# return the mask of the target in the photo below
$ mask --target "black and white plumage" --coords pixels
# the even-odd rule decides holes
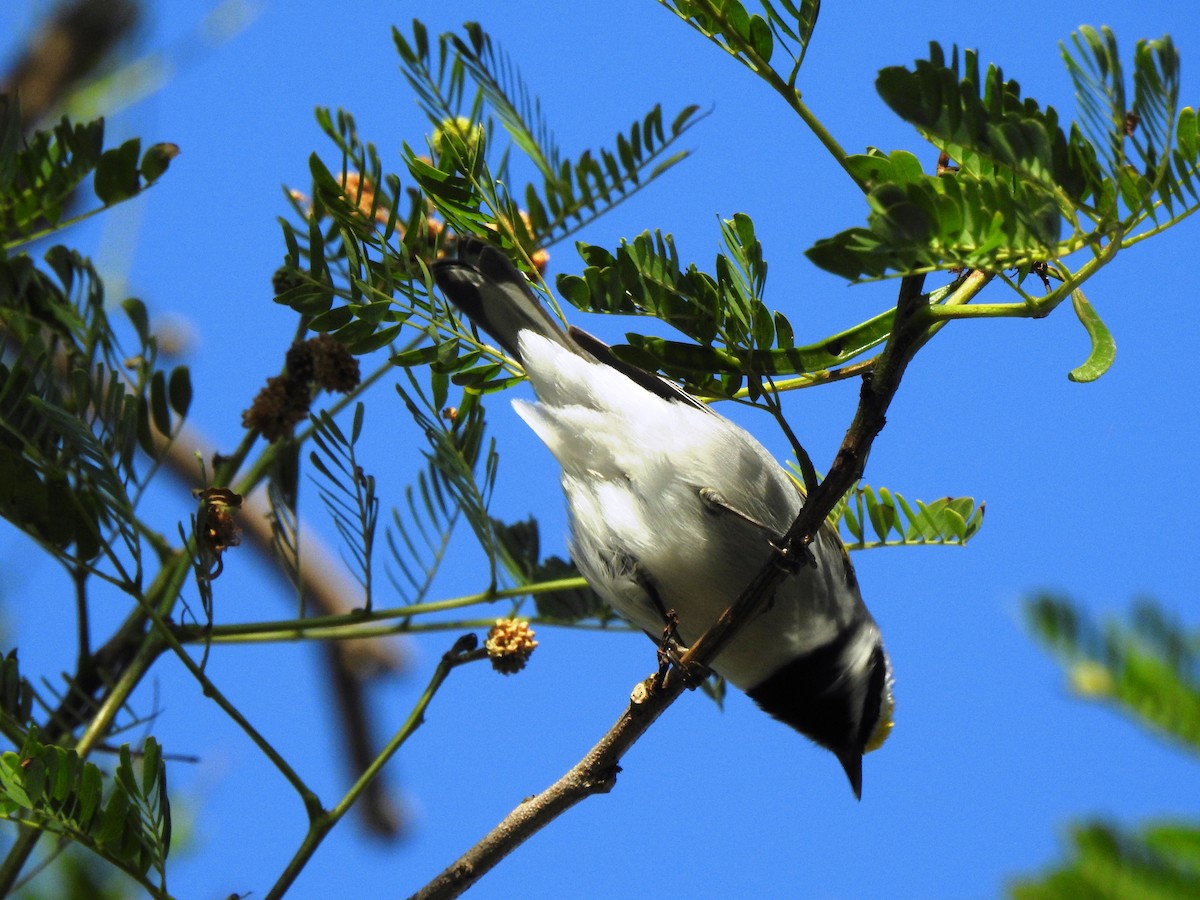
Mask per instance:
[[[665,380],[616,359],[604,344],[583,332],[562,330],[503,252],[478,240],[462,239],[457,258],[436,262],[433,275],[444,294],[525,369],[539,402],[514,401],[514,408],[557,458],[571,515],[571,556],[592,587],[622,615],[652,636],[662,635],[665,610],[677,613],[679,639],[690,645],[736,599],[774,552],[772,541],[786,533],[805,500],[794,482],[756,438]],[[881,744],[892,727],[891,669],[877,626],[863,603],[850,561],[835,530],[826,523],[811,546],[816,563],[790,575],[712,664],[714,669],[770,713],[836,754],[857,796],[861,796],[862,754]]]

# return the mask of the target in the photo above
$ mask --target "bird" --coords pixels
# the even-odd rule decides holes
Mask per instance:
[[[659,640],[669,625],[684,647],[699,639],[777,552],[776,541],[787,532],[806,499],[800,487],[757,438],[672,382],[617,358],[606,344],[581,329],[561,327],[505,252],[479,238],[459,237],[455,254],[433,262],[431,274],[444,296],[523,367],[537,401],[513,400],[514,409],[557,459],[568,507],[571,557],[592,588],[625,619]],[[711,663],[709,667],[746,694],[762,709],[836,755],[857,798],[862,799],[862,755],[880,746],[891,731],[894,709],[892,668],[878,626],[865,605],[851,562],[835,527],[826,520],[810,546],[810,564],[797,566]]]

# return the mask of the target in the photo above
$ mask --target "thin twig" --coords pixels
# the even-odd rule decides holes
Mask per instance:
[[[601,740],[574,766],[546,790],[523,801],[477,844],[415,894],[410,900],[431,900],[458,897],[518,846],[575,804],[591,795],[611,791],[620,770],[619,762],[625,753],[684,690],[686,679],[673,678],[660,688],[651,687],[657,676],[653,675],[635,687],[629,706]]]

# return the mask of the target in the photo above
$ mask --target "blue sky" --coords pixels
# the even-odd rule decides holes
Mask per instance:
[[[985,528],[967,549],[888,550],[856,555],[854,563],[896,668],[897,726],[885,748],[865,758],[864,800],[855,803],[835,760],[733,694],[722,713],[700,694],[682,698],[627,757],[615,790],[573,809],[501,864],[471,896],[978,897],[1056,858],[1069,820],[1092,813],[1127,821],[1196,813],[1196,763],[1108,710],[1069,697],[1060,670],[1026,635],[1020,600],[1038,588],[1063,588],[1095,610],[1119,614],[1136,595],[1151,594],[1195,628],[1193,555],[1197,532],[1190,496],[1198,376],[1193,271],[1200,224],[1192,220],[1121,257],[1087,287],[1119,344],[1115,368],[1095,385],[1070,384],[1065,374],[1087,355],[1087,336],[1065,307],[1044,321],[967,322],[945,329],[912,366],[871,457],[866,480],[918,498],[968,494],[989,504]],[[193,329],[194,423],[222,447],[239,440],[241,411],[280,362],[295,320],[271,301],[270,278],[284,253],[276,218],[287,213],[280,185],[305,189],[309,153],[337,160],[312,118],[314,106],[346,107],[395,172],[402,142],[419,143],[428,129],[399,70],[389,29],[419,17],[436,33],[476,19],[515,57],[566,152],[600,146],[659,101],[668,115],[693,102],[713,111],[686,139],[692,158],[580,236],[603,246],[653,227],[673,232],[682,255],[708,265],[719,245],[718,217],[744,211],[754,218],[770,267],[767,298],[810,340],[859,321],[891,304],[894,284],[852,288],[806,263],[803,249],[865,217],[860,194],[772,93],[654,3],[449,2],[320,4],[270,3],[229,42],[191,57],[157,92],[111,117],[110,140],[175,141],[183,151],[161,183],[140,200],[65,239],[93,253],[110,279]],[[521,799],[551,783],[606,730],[655,658],[642,637],[545,629],[531,667],[509,679],[475,666],[453,673],[418,732],[389,768],[412,825],[406,841],[382,846],[349,821],[333,833],[298,882],[292,896],[406,896],[452,861]],[[1074,104],[1056,44],[1082,23],[1111,25],[1128,54],[1136,38],[1172,33],[1184,59],[1184,103],[1200,101],[1200,17],[1172,0],[1128,4],[1013,2],[982,15],[934,3],[827,4],[805,66],[805,99],[848,150],[909,148],[931,164],[935,156],[887,112],[872,89],[876,70],[925,55],[929,39],[977,48],[1031,95],[1069,114]],[[161,709],[155,731],[168,750],[201,757],[172,771],[184,843],[174,861],[172,889],[185,898],[266,891],[301,839],[304,812],[281,778],[169,658],[138,702]],[[332,804],[346,781],[316,647],[217,648],[208,672]],[[0,587],[26,670],[61,671],[74,653],[53,638],[72,608],[62,577],[7,529],[0,532]],[[493,402],[489,418],[503,461],[494,512],[507,520],[537,514],[547,552],[562,551],[566,525],[553,462],[504,402]],[[377,475],[386,508],[418,467],[418,444],[386,379],[368,403],[369,469]],[[288,615],[287,597],[252,555],[231,553],[215,594],[218,621],[251,621]],[[819,468],[827,467],[854,407],[854,384],[789,396],[788,417]],[[409,639],[410,670],[371,694],[380,735],[400,725],[452,634]],[[203,14],[196,3],[156,3],[141,39],[145,49],[185,45]],[[486,577],[464,541],[461,562],[439,588],[445,597],[483,588]],[[27,0],[0,10],[0,34],[21,25],[41,4]],[[743,420],[783,459],[788,449],[764,416]],[[587,329],[614,340],[633,324],[575,317]],[[552,247],[551,275],[580,269],[572,247]],[[157,514],[167,528],[188,506],[165,490]],[[314,527],[332,531],[309,490]]]

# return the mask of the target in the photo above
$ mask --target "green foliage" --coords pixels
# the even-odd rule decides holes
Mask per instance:
[[[1200,751],[1200,632],[1189,633],[1152,602],[1144,600],[1134,605],[1128,624],[1112,621],[1099,625],[1064,596],[1041,595],[1027,605],[1028,619],[1034,632],[1067,666],[1072,685],[1082,697],[1109,702],[1138,722],[1195,754]],[[1070,859],[1042,877],[1024,879],[1014,884],[1012,894],[1021,900],[1052,900],[1082,897],[1109,898],[1190,898],[1200,893],[1200,828],[1193,822],[1158,823],[1133,831],[1095,820],[1072,828]]]
[[[391,557],[386,571],[393,587],[407,605],[415,605],[424,601],[445,558],[460,512],[443,490],[434,467],[429,466],[418,474],[416,482],[405,487],[405,505],[393,508],[389,525],[385,530],[385,538]]]
[[[820,0],[803,0],[798,4],[783,0],[776,3],[761,1],[763,15],[752,14],[737,0],[714,2],[707,0],[660,0],[661,4],[669,8],[692,27],[756,73],[765,76],[773,73],[770,64],[777,47],[785,51],[794,64],[785,80],[788,85],[794,85],[815,27],[820,7]]]
[[[529,577],[531,583],[546,583],[570,580],[580,582],[575,585],[558,587],[551,591],[539,591],[534,597],[539,621],[570,624],[585,622],[596,622],[603,626],[620,625],[622,621],[606,602],[586,583],[573,563],[556,555],[552,555],[541,561]]]
[[[852,229],[818,243],[806,253],[818,266],[848,278],[881,277],[890,271],[903,273],[958,268],[1007,269],[1051,257],[1059,240],[1060,211],[1042,188],[1014,179],[990,178],[982,181],[953,175],[927,176],[914,155],[900,150],[885,156],[873,150],[864,156],[849,158],[850,168],[871,188],[866,198],[871,210],[868,228]]]
[[[156,368],[157,346],[148,329],[145,307],[136,299],[126,300],[122,307],[134,334],[137,348],[131,353],[122,347],[109,320],[103,286],[90,262],[58,245],[45,253],[45,270],[23,253],[0,261],[0,324],[22,352],[11,365],[0,362],[0,513],[63,560],[93,561],[106,545],[118,538],[137,562],[141,548],[134,524],[134,511],[140,492],[154,468],[138,471],[137,450],[157,456],[156,441],[175,432],[190,406],[191,392],[187,369],[178,367],[169,376]]]
[[[849,551],[884,546],[965,545],[982,527],[985,508],[984,503],[976,504],[973,498],[963,497],[955,498],[945,497],[927,503],[919,500],[911,501],[886,488],[873,489],[861,484],[851,492],[840,508],[840,520],[849,539],[845,541]],[[868,522],[875,538],[869,539],[867,531]]]
[[[426,467],[405,491],[405,510],[395,509],[385,537],[391,554],[388,575],[407,606],[419,605],[426,597],[445,557],[454,529],[465,508],[456,498],[467,497],[475,534],[489,556],[493,586],[497,580],[497,563],[515,586],[539,586],[568,579],[578,583],[537,591],[534,596],[538,620],[562,623],[593,622],[608,623],[613,613],[583,580],[572,563],[557,556],[541,557],[538,523],[532,518],[506,524],[487,513],[490,479],[480,489],[474,478],[473,450],[464,455],[462,449],[479,445],[479,438],[455,435],[458,428],[479,429],[479,406],[471,399],[466,411],[457,407],[449,418],[449,427],[434,423],[426,414],[421,417],[434,450],[426,455]],[[484,472],[494,472],[499,462],[491,448]],[[464,414],[470,418],[465,426],[459,424]],[[520,604],[515,604],[514,614],[520,613]],[[448,421],[443,414],[437,422]]]
[[[343,156],[336,174],[314,153],[309,161],[313,181],[311,205],[295,194],[288,197],[300,224],[281,220],[287,251],[282,269],[277,275],[275,301],[301,313],[312,331],[331,333],[354,354],[361,355],[391,344],[413,313],[394,303],[393,296],[403,290],[428,321],[430,312],[420,292],[418,256],[426,251],[424,237],[428,230],[423,204],[412,197],[406,217],[401,219],[399,180],[393,175],[384,175],[375,146],[359,142],[354,118],[340,110],[336,115],[320,108],[316,119]]]
[[[1184,900],[1200,895],[1200,828],[1184,823],[1157,824],[1132,832],[1103,822],[1091,822],[1074,827],[1071,834],[1072,854],[1068,863],[1040,878],[1024,879],[1013,884],[1011,894],[1018,900],[1077,900],[1082,897],[1098,900]]]
[[[993,271],[1061,259],[1082,248],[1124,247],[1179,220],[1200,206],[1195,180],[1200,162],[1193,110],[1178,108],[1179,60],[1170,38],[1139,41],[1134,51],[1133,101],[1127,102],[1124,70],[1112,32],[1083,27],[1063,49],[1063,57],[1076,88],[1083,123],[1066,127],[1055,110],[1021,96],[1018,84],[993,65],[982,73],[976,53],[965,51],[961,67],[957,47],[948,60],[939,44],[931,44],[929,60],[918,60],[912,68],[890,67],[881,71],[875,85],[888,105],[959,166],[928,176],[909,153],[876,151],[848,159],[850,169],[865,187],[870,211],[866,227],[853,228],[817,243],[807,254],[819,266],[851,279],[876,278],[889,274],[965,268]]]
[[[1068,666],[1074,688],[1087,697],[1112,703],[1194,752],[1200,752],[1200,633],[1189,634],[1154,605],[1144,601],[1135,606],[1128,626],[1114,622],[1099,626],[1066,599],[1044,594],[1029,604],[1029,619],[1034,632]]]
[[[424,433],[429,445],[424,455],[428,468],[429,487],[425,491],[439,498],[439,505],[444,510],[443,494],[466,520],[488,557],[491,586],[497,583],[497,545],[488,508],[498,469],[499,457],[493,440],[485,438],[484,410],[475,393],[463,392],[460,405],[447,415],[448,380],[434,373],[430,391],[425,391],[409,372],[409,390],[397,384],[396,388],[414,421]],[[477,472],[481,462],[483,471]]]
[[[672,326],[697,343],[686,343],[633,334],[628,335],[629,345],[613,348],[626,361],[682,379],[699,391],[728,396],[740,388],[746,378],[817,372],[838,366],[881,345],[891,333],[894,312],[890,310],[842,332],[812,344],[796,346],[794,326],[782,312],[769,309],[762,300],[767,268],[749,216],[740,213],[721,223],[728,255],[718,255],[711,275],[693,264],[682,266],[671,235],[645,232],[631,241],[622,240],[615,253],[594,245],[580,245],[579,250],[586,267],[580,275],[561,275],[556,282],[561,295],[579,309],[596,312],[652,316]]]
[[[557,289],[574,306],[592,312],[650,316],[671,325],[695,343],[691,343],[627,333],[628,344],[612,348],[621,359],[680,380],[697,393],[728,398],[744,388],[752,398],[759,396],[762,380],[791,375],[825,377],[832,371],[882,346],[892,333],[896,310],[890,309],[842,331],[808,344],[796,344],[796,329],[783,311],[770,309],[763,300],[767,267],[750,218],[742,213],[721,222],[726,254],[718,254],[711,275],[692,264],[682,266],[671,235],[645,232],[631,241],[622,240],[614,253],[594,245],[580,245],[579,251],[586,265],[581,275],[559,275]],[[953,285],[929,291],[929,302],[937,302],[952,292]]]
[[[0,753],[0,818],[21,822],[26,826],[63,835],[82,844],[149,886],[147,877],[152,870],[161,889],[165,891],[165,865],[171,838],[170,811],[161,749],[153,738],[146,738],[137,760],[127,744],[121,746],[115,774],[108,778],[97,765],[81,760],[74,750],[41,742],[37,728],[31,728],[19,750]]]
[[[509,524],[493,519],[492,525],[505,567],[517,585],[535,585],[570,580],[582,582],[578,585],[562,586],[550,591],[538,591],[534,596],[538,620],[567,624],[596,620],[602,625],[616,619],[616,615],[591,587],[587,585],[573,563],[556,556],[541,559],[539,528],[537,522],[533,517]]]
[[[442,134],[446,124],[464,117],[483,126],[472,132],[476,140],[439,141],[431,160],[406,147],[410,173],[457,233],[481,233],[494,219],[504,223],[503,234],[527,252],[568,237],[634,193],[647,186],[688,154],[671,150],[678,140],[698,119],[696,106],[685,108],[666,125],[659,105],[614,138],[613,149],[586,150],[574,161],[565,157],[517,68],[476,22],[464,25],[465,39],[452,33],[439,36],[435,54],[423,24],[414,21],[411,40],[395,30],[394,38],[407,78],[432,125]],[[516,174],[509,170],[511,153],[507,147],[498,159],[487,153],[502,129],[538,175],[541,183],[528,182],[523,190],[510,195],[502,185],[517,184]]]
[[[103,286],[90,262],[64,246],[47,250],[41,267],[26,253],[0,256],[0,330],[19,352],[0,365],[0,513],[64,561],[91,563],[117,539],[124,545],[135,565],[140,567],[140,544],[134,524],[134,508],[148,473],[137,471],[137,449],[156,455],[156,437],[175,432],[191,401],[187,369],[178,368],[168,376],[156,368],[157,345],[150,333],[144,304],[132,297],[121,304],[136,342],[132,353],[121,346],[109,317]],[[85,177],[95,171],[97,191],[108,204],[140,191],[137,142],[104,152],[102,121],[79,126],[65,120],[52,131],[36,133],[23,143],[13,137],[19,117],[15,102],[4,98],[0,110],[0,233],[10,249],[54,227],[62,218],[69,198]],[[155,153],[154,178],[163,172],[170,154],[160,149]],[[124,568],[108,550],[116,570]]]
[[[133,510],[149,472],[139,473],[135,461],[139,449],[156,456],[156,437],[174,433],[192,398],[186,368],[178,368],[168,376],[155,367],[157,347],[145,324],[145,307],[136,300],[125,301],[125,312],[137,339],[137,351],[129,354],[119,344],[110,325],[102,285],[90,263],[62,246],[47,251],[45,271],[24,255],[0,260],[0,325],[23,352],[8,364],[0,363],[0,471],[6,490],[0,492],[0,513],[63,559],[93,560],[114,532],[137,559],[140,545],[133,524]]]
[[[327,412],[323,411],[313,417],[314,429],[311,437],[318,449],[310,454],[310,462],[323,478],[318,484],[319,493],[351,557],[348,561],[352,572],[364,589],[364,603],[367,610],[371,609],[373,596],[372,565],[374,541],[379,509],[375,478],[363,471],[357,460],[355,447],[362,434],[364,415],[363,403],[357,403],[355,409],[350,434],[346,435]]]
[[[475,23],[435,39],[416,21],[409,36],[393,33],[403,72],[431,123],[425,147],[404,146],[404,176],[387,170],[348,112],[319,110],[316,116],[338,159],[309,158],[310,195],[292,193],[274,299],[299,314],[298,333],[329,333],[359,356],[388,348],[376,374],[312,420],[312,428],[249,459],[257,434],[217,462],[192,528],[174,545],[138,516],[138,503],[192,400],[187,370],[161,371],[146,307],[129,298],[117,323],[91,263],[61,246],[37,260],[15,250],[70,221],[70,200],[89,178],[101,209],[136,195],[163,174],[178,149],[168,144],[103,147],[103,123],[70,124],[23,139],[13,102],[0,98],[0,327],[7,343],[0,366],[0,512],[65,566],[77,590],[79,666],[56,705],[36,696],[11,653],[0,662],[0,730],[14,749],[0,755],[0,817],[71,840],[112,862],[155,896],[163,896],[171,828],[161,747],[148,737],[139,755],[122,745],[111,774],[85,757],[120,728],[112,721],[159,654],[168,648],[295,788],[309,813],[310,829],[271,894],[281,894],[367,783],[361,780],[337,804],[324,803],[194,662],[185,644],[316,637],[364,637],[371,627],[405,631],[416,616],[500,599],[556,624],[609,625],[613,615],[565,559],[542,556],[536,520],[505,522],[490,509],[500,458],[486,429],[483,395],[516,384],[522,373],[433,295],[429,268],[461,235],[485,236],[515,257],[538,289],[546,251],[664,175],[686,156],[679,141],[702,116],[690,105],[671,118],[657,105],[617,132],[606,147],[565,154],[513,62]],[[1033,272],[1064,283],[1050,298],[968,312],[1042,316],[1069,293],[1092,342],[1089,357],[1070,377],[1093,380],[1111,366],[1116,344],[1079,285],[1117,252],[1194,212],[1200,143],[1194,111],[1177,107],[1178,60],[1168,39],[1137,44],[1130,90],[1110,32],[1082,29],[1063,54],[1081,101],[1081,123],[1068,126],[970,53],[947,57],[938,46],[912,69],[884,69],[876,83],[886,102],[959,166],[930,176],[911,153],[874,150],[848,157],[805,106],[795,85],[820,11],[816,0],[765,2],[757,14],[736,0],[673,0],[665,5],[780,94],[867,196],[869,221],[813,247],[813,261],[852,280],[966,267],[991,274],[1015,267],[1014,290]],[[670,233],[650,230],[612,250],[582,243],[583,273],[558,277],[558,291],[581,310],[657,317],[687,340],[630,336],[618,356],[710,396],[751,400],[778,412],[775,391],[862,374],[868,387],[901,339],[914,353],[973,298],[964,273],[831,336],[797,337],[799,316],[766,305],[767,257],[749,216],[739,213],[718,222],[723,246],[709,271],[680,260]],[[319,622],[235,623],[213,621],[211,601],[222,549],[235,543],[238,496],[269,477],[274,537],[300,589],[298,483],[306,458],[366,596],[366,609]],[[1045,607],[1039,617],[1060,652],[1079,655],[1076,684],[1126,707],[1193,749],[1200,745],[1195,639],[1145,613],[1132,634],[1092,631],[1060,608]],[[398,392],[426,442],[422,467],[385,532],[391,581],[406,603],[398,610],[374,609],[373,559],[380,504],[375,481],[359,464],[365,407],[358,402],[348,432],[334,416],[391,365],[405,370]],[[852,548],[966,543],[982,525],[984,506],[967,497],[912,502],[887,489],[860,486],[834,511]],[[1081,829],[1079,870],[1101,871],[1116,857],[1124,868],[1195,876],[1195,834],[1181,826],[1131,836]],[[488,589],[475,597],[428,601],[459,520],[465,520],[488,561]],[[125,592],[131,612],[109,641],[92,650],[88,614],[90,580],[99,576]],[[208,619],[197,627],[176,622],[187,572],[194,562]],[[380,766],[419,722],[441,679],[468,654],[448,654],[408,724],[376,761]],[[1094,258],[1074,273],[1063,258],[1083,248]],[[439,618],[427,630],[462,626]],[[705,686],[719,702],[725,685]],[[1157,890],[1156,874],[1136,883]]]
[[[162,550],[160,539],[139,519],[138,504],[157,468],[157,458],[186,415],[193,393],[186,368],[166,372],[157,366],[158,349],[143,302],[131,297],[113,306],[91,262],[64,245],[51,246],[38,261],[21,247],[87,215],[66,216],[78,190],[91,174],[96,196],[105,207],[135,195],[163,174],[177,150],[171,145],[156,145],[142,154],[138,140],[105,151],[102,121],[81,125],[65,120],[51,130],[22,137],[15,101],[0,96],[0,333],[4,341],[0,372],[0,513],[70,571],[83,616],[91,578],[101,578],[144,603],[145,545]],[[112,643],[94,657],[86,644],[86,625],[79,672],[64,675],[67,690],[61,695],[47,682],[47,697],[38,695],[20,672],[15,649],[0,662],[0,731],[15,749],[0,754],[0,817],[74,841],[126,872],[155,897],[165,893],[165,863],[170,842],[170,818],[161,748],[148,737],[138,755],[123,745],[112,773],[84,759],[71,734],[77,725],[98,715],[97,691],[108,691],[128,662],[128,652]],[[118,704],[95,725],[93,740],[112,733]]]
[[[64,119],[50,131],[37,132],[27,139],[22,138],[19,106],[16,97],[0,94],[0,248],[11,249],[58,228],[77,190],[88,175],[94,173],[94,193],[105,207],[137,195],[163,174],[179,149],[172,144],[155,144],[142,156],[137,138],[111,150],[103,150],[104,124],[102,119],[81,125]]]
[[[1070,380],[1078,382],[1088,382],[1096,380],[1108,370],[1115,359],[1116,351],[1115,341],[1110,331],[1100,318],[1081,290],[1077,289],[1071,293],[1074,311],[1088,333],[1092,348],[1086,361],[1067,374]]]
[[[13,648],[0,659],[0,730],[11,740],[16,741],[21,740],[32,718],[35,693],[29,682],[20,674],[17,649]]]

